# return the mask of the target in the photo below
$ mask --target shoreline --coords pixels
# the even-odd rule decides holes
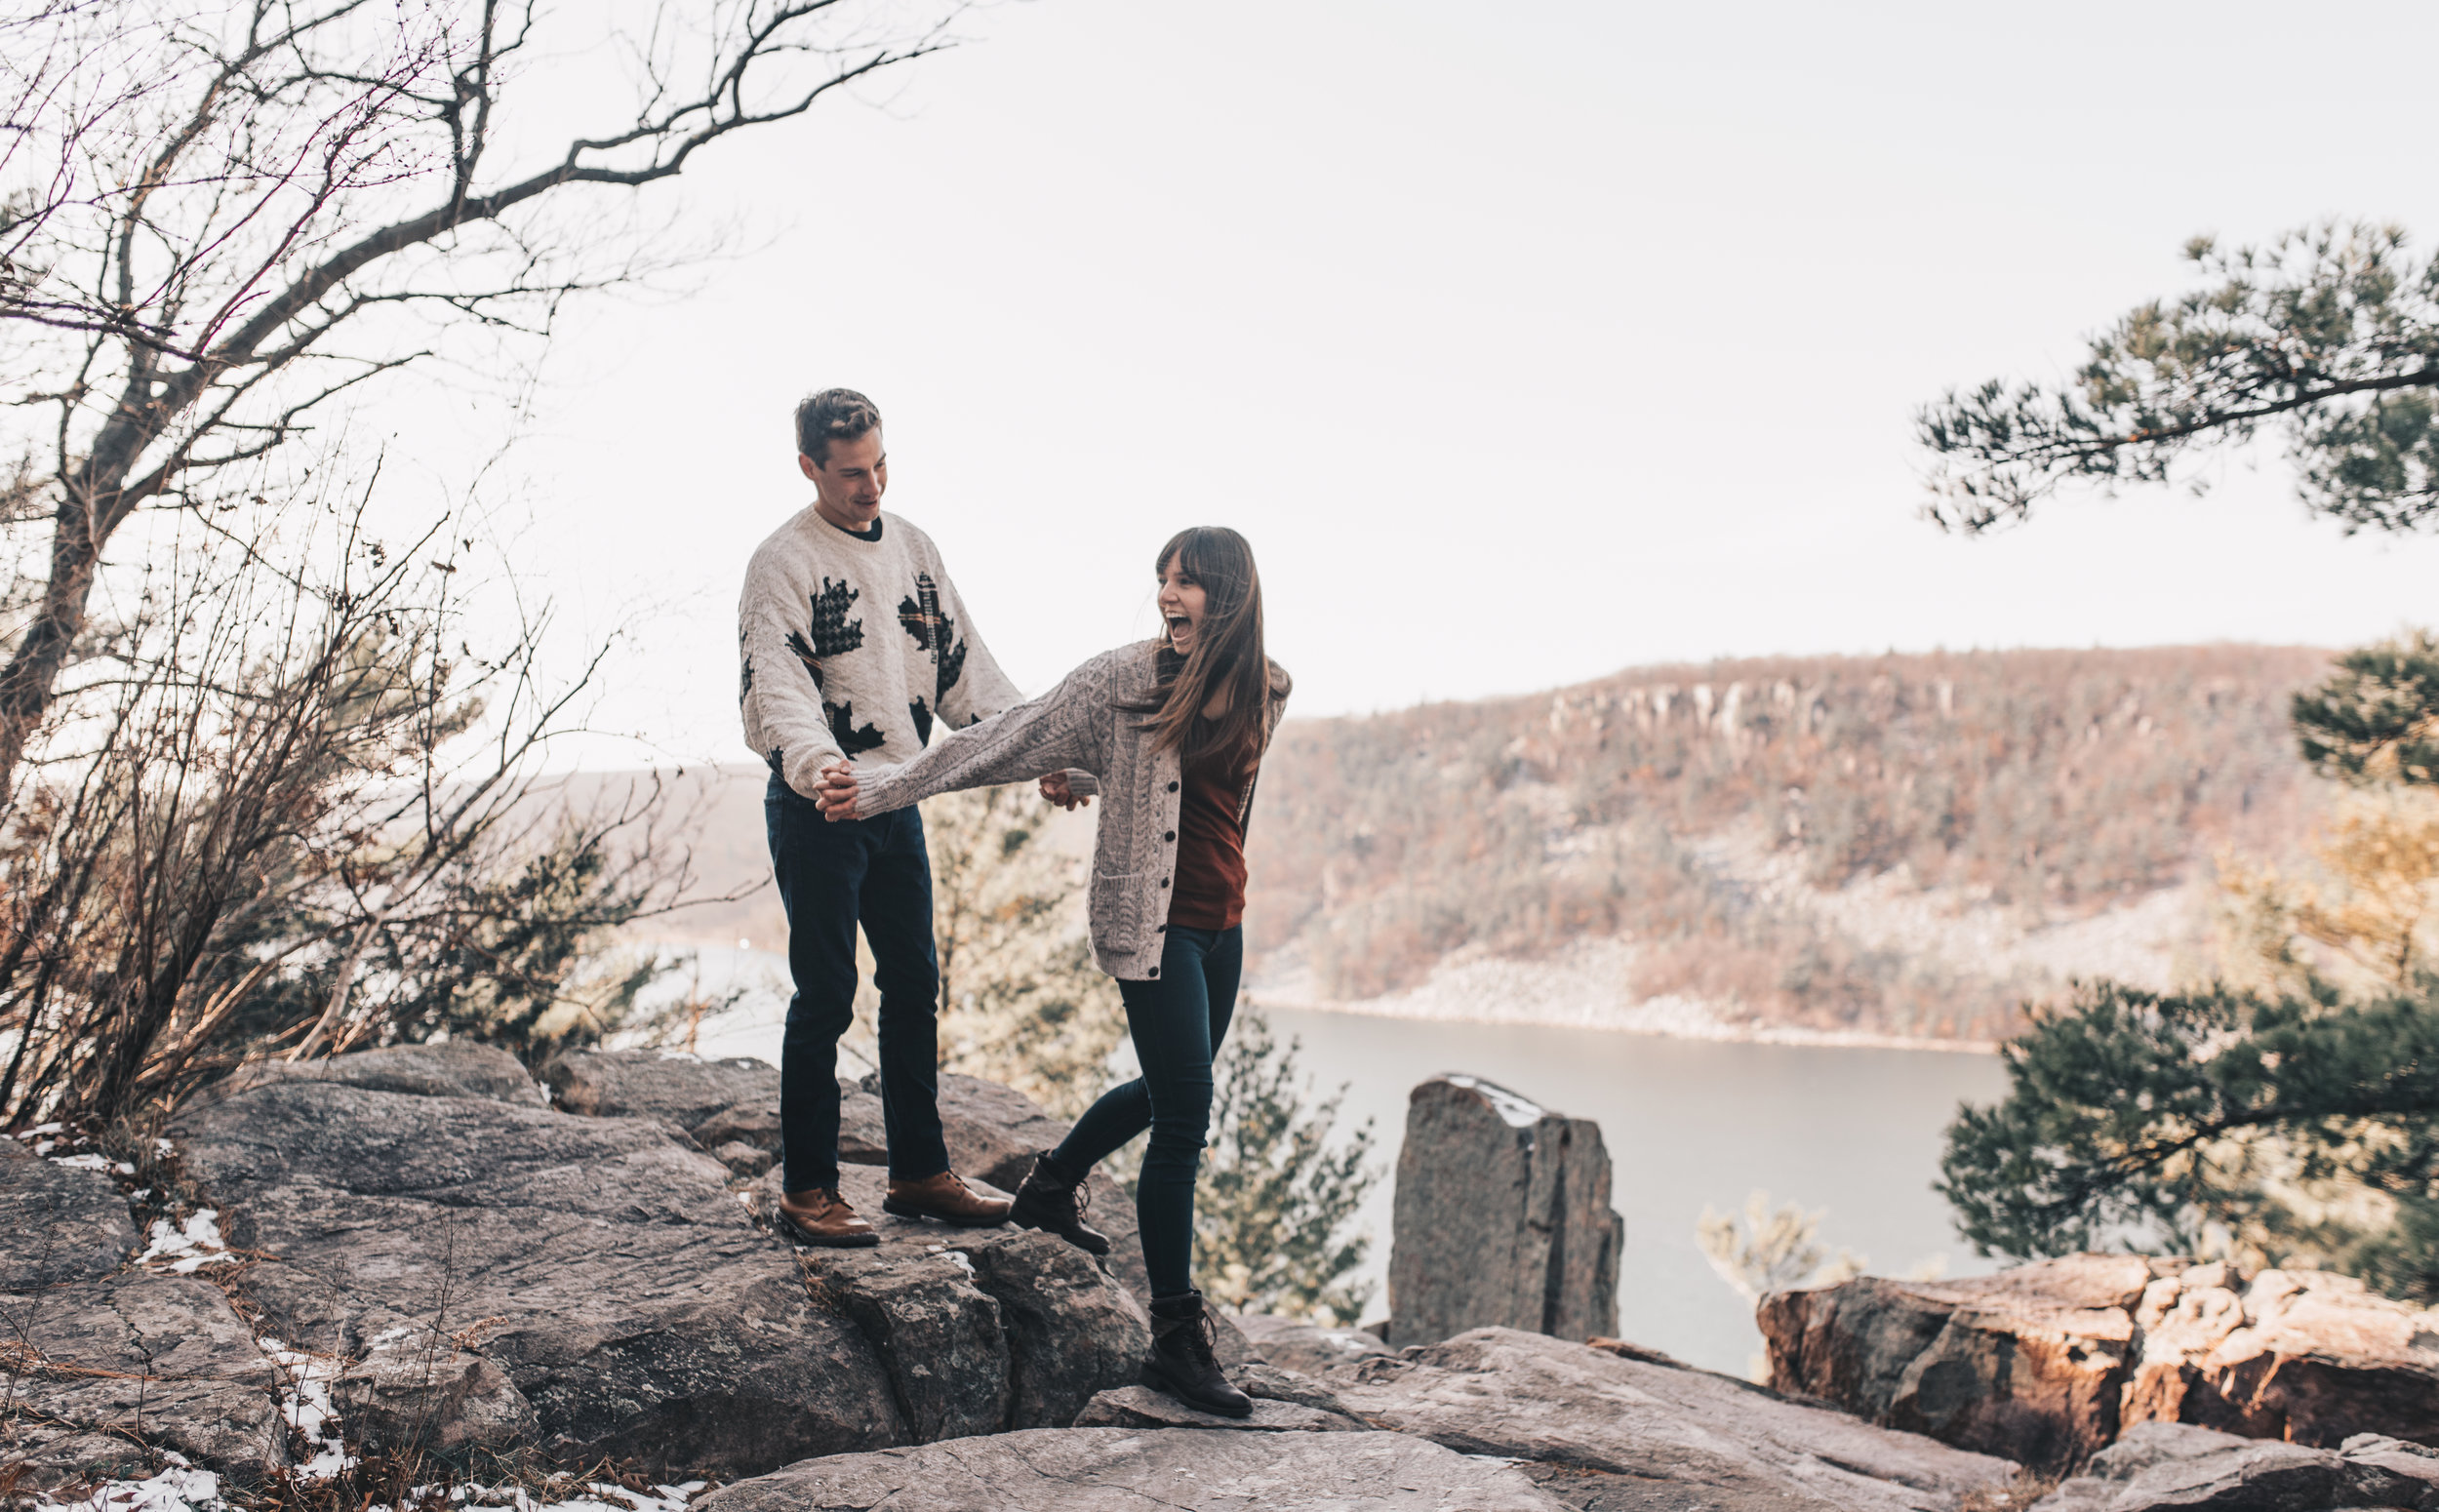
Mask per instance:
[[[1568,1028],[1678,1040],[1845,1049],[1897,1050],[1989,1055],[1998,1054],[2002,1042],[1899,1036],[1862,1031],[1813,1030],[1792,1026],[1760,1026],[1724,1022],[1679,1000],[1660,999],[1624,1011],[1623,1016],[1590,1010],[1535,1012],[1530,1006],[1507,1012],[1414,1012],[1412,1006],[1391,1001],[1324,1002],[1299,999],[1248,986],[1240,993],[1245,1004],[1255,1008],[1425,1022],[1453,1022]]]

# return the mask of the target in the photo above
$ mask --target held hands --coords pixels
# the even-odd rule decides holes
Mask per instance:
[[[834,822],[859,818],[858,806],[860,791],[857,776],[852,767],[840,761],[822,769],[814,798],[815,804],[828,821]]]
[[[1091,796],[1080,796],[1072,792],[1065,772],[1061,771],[1045,776],[1039,779],[1039,790],[1045,799],[1068,812],[1072,812],[1080,806],[1090,806]]]

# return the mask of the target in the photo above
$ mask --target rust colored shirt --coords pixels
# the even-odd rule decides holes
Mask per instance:
[[[1258,749],[1209,754],[1183,762],[1174,889],[1168,923],[1175,927],[1220,930],[1236,927],[1242,922],[1247,872],[1244,849],[1246,798],[1259,765]]]

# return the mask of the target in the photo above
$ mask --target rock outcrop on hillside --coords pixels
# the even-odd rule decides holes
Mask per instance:
[[[15,1150],[0,1157],[0,1210],[26,1215],[50,1259],[12,1258],[5,1311],[31,1413],[7,1427],[25,1488],[159,1469],[163,1451],[240,1481],[337,1465],[340,1448],[314,1406],[326,1397],[350,1452],[424,1450],[474,1470],[572,1467],[607,1456],[662,1478],[742,1477],[706,1500],[724,1511],[886,1504],[910,1509],[1377,1507],[1950,1512],[2015,1467],[1634,1351],[1495,1328],[1396,1354],[1366,1333],[1263,1317],[1220,1332],[1231,1377],[1258,1400],[1251,1419],[1215,1419],[1137,1383],[1148,1330],[1140,1302],[1095,1259],[1038,1231],[956,1229],[886,1215],[882,1168],[849,1164],[842,1184],[882,1236],[868,1251],[798,1250],[753,1218],[780,1179],[739,1180],[687,1132],[753,1104],[758,1069],[643,1055],[584,1057],[561,1081],[600,1114],[552,1108],[500,1052],[450,1045],[360,1053],[309,1067],[255,1073],[194,1102],[172,1123],[184,1176],[208,1196],[240,1255],[210,1251],[212,1283],[139,1261],[116,1169],[84,1170]],[[974,1173],[1010,1174],[1063,1130],[1006,1089],[959,1080],[944,1090],[953,1154]]]
[[[2329,1449],[2364,1432],[2439,1446],[2439,1315],[2368,1293],[2358,1280],[2323,1273],[2265,1271],[2248,1275],[2223,1264],[2090,1253],[1958,1282],[1913,1283],[1872,1278],[1767,1296],[1758,1311],[1777,1386],[1825,1399],[1878,1422],[2051,1469],[2077,1465],[2138,1422],[2183,1423]]]
[[[384,1072],[380,1051],[334,1060],[328,1077],[263,1081],[182,1114],[173,1127],[191,1175],[220,1204],[230,1241],[277,1255],[251,1268],[244,1289],[289,1340],[356,1362],[351,1378],[378,1372],[380,1339],[454,1333],[445,1380],[419,1398],[411,1381],[362,1379],[356,1401],[404,1401],[395,1420],[429,1419],[434,1446],[493,1447],[530,1419],[540,1452],[560,1463],[610,1453],[674,1474],[751,1474],[797,1458],[1069,1419],[1097,1390],[1132,1381],[1145,1334],[1140,1307],[1076,1251],[1041,1234],[884,1221],[890,1242],[874,1252],[797,1252],[755,1222],[725,1169],[679,1131],[776,1085],[767,1066],[635,1054],[561,1057],[561,1099],[633,1113],[571,1117],[519,1093],[505,1099],[369,1090]],[[854,1198],[878,1219],[881,1174],[871,1167],[850,1167]],[[515,1063],[498,1051],[446,1047],[464,1059]]]
[[[1579,1341],[1616,1333],[1617,1281],[1624,1224],[1611,1205],[1611,1166],[1596,1123],[1547,1112],[1530,1100],[1476,1077],[1453,1075],[1426,1080],[1413,1090],[1396,1176],[1386,1340],[1398,1346],[1436,1342],[1476,1327],[1504,1327]]]
[[[850,1320],[815,1305],[792,1255],[752,1222],[719,1166],[659,1118],[577,1118],[528,1101],[374,1091],[346,1083],[281,1080],[182,1112],[171,1127],[190,1175],[219,1204],[229,1242],[277,1256],[252,1266],[242,1284],[277,1334],[299,1347],[354,1361],[392,1329],[436,1328],[498,1367],[536,1415],[541,1452],[561,1463],[613,1453],[675,1472],[747,1474],[798,1456],[904,1442],[912,1436],[894,1407],[880,1351]]]

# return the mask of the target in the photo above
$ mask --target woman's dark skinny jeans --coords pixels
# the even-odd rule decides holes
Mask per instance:
[[[1190,1292],[1195,1184],[1214,1094],[1213,1061],[1230,1023],[1242,967],[1242,928],[1216,931],[1170,927],[1157,978],[1118,982],[1141,1075],[1106,1093],[1084,1114],[1053,1156],[1060,1170],[1077,1178],[1144,1130],[1151,1132],[1138,1187],[1139,1225],[1150,1290],[1155,1299],[1179,1296]]]

